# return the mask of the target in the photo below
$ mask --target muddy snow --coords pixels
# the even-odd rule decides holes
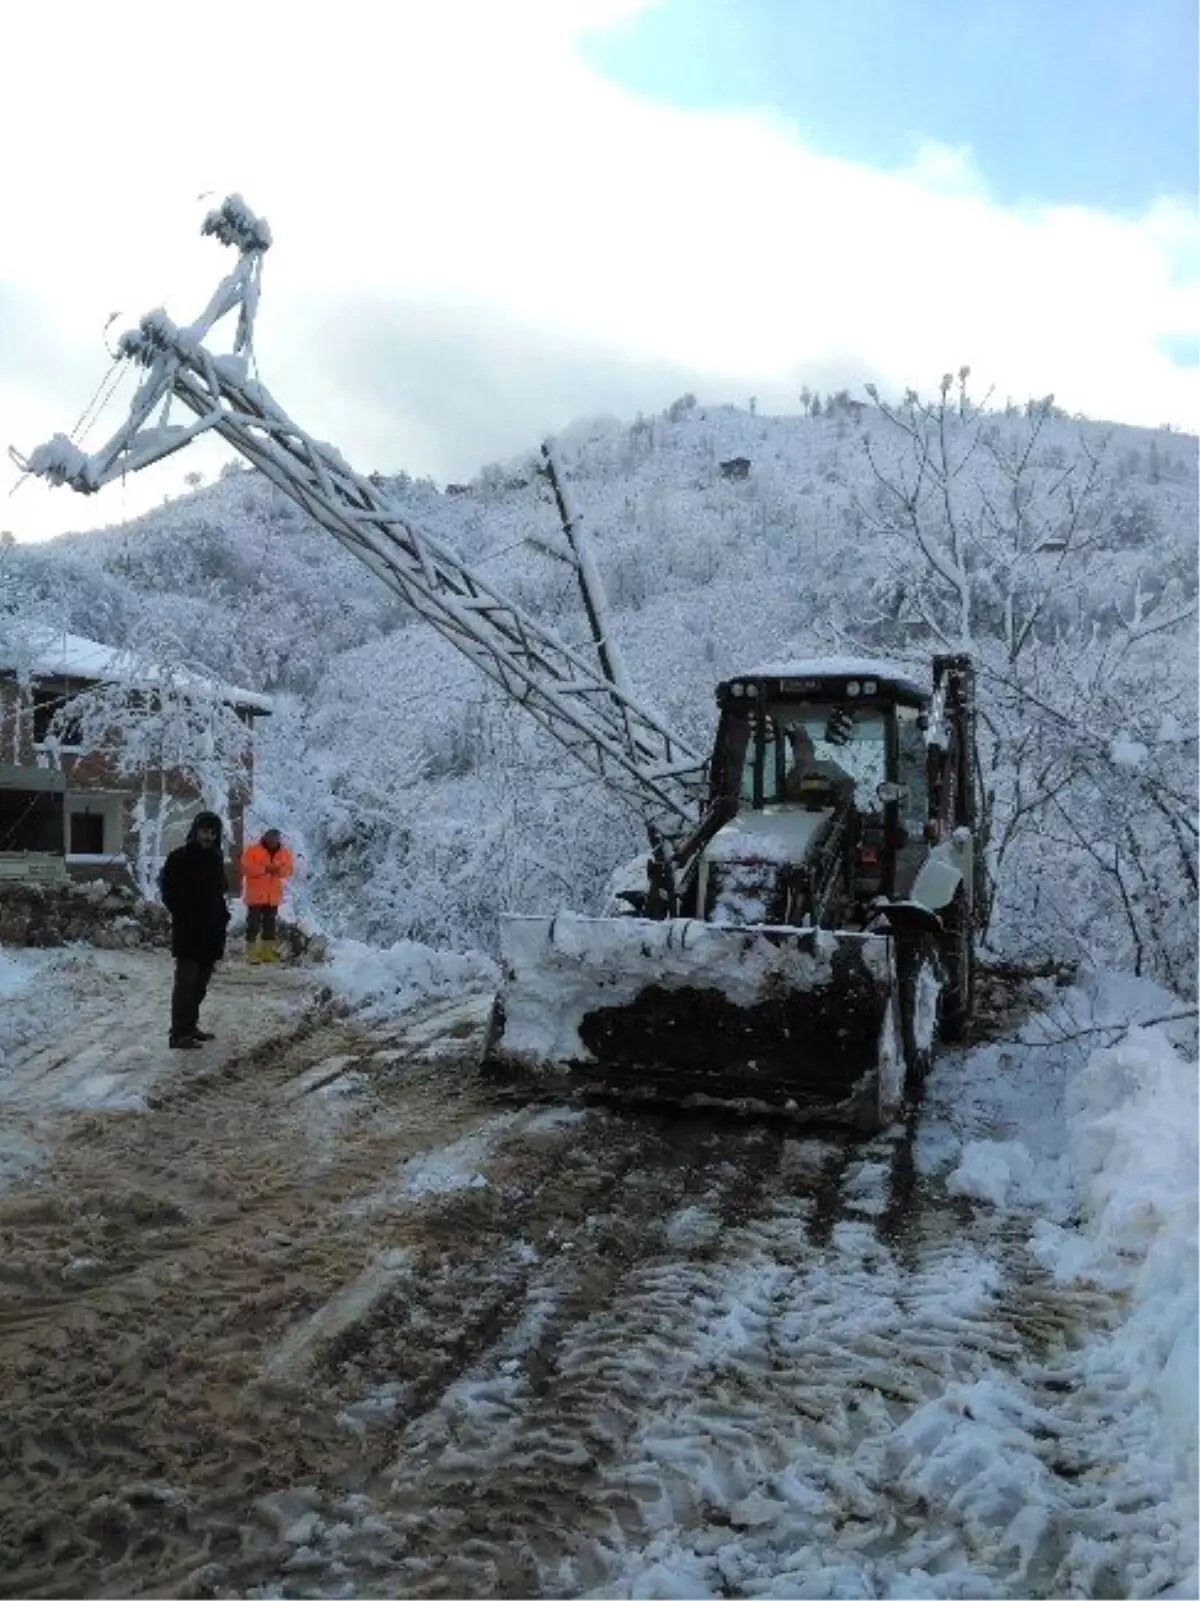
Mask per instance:
[[[1067,1241],[1079,1245],[1082,1200],[1069,1163],[1069,1053],[981,1041],[936,1065],[921,1110],[868,1142],[803,1131],[777,1121],[549,1103],[487,1085],[474,1072],[491,996],[473,976],[396,1016],[334,1022],[313,1010],[314,976],[283,969],[220,969],[204,1020],[220,1037],[200,1053],[167,1053],[163,1034],[169,965],[162,957],[78,953],[42,962],[23,992],[28,1027],[0,1062],[0,1461],[0,1593],[27,1595],[1153,1596],[1187,1583],[1195,1533],[1150,1392],[1119,1354],[1132,1280],[1082,1254],[1066,1273]]]

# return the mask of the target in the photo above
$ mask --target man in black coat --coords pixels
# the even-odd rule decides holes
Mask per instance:
[[[226,898],[227,884],[221,844],[222,824],[216,813],[202,812],[196,815],[185,844],[169,852],[160,877],[161,897],[172,917],[172,952],[175,962],[169,1043],[172,1048],[194,1049],[215,1036],[198,1027],[199,1011],[216,963],[224,955],[229,911]]]

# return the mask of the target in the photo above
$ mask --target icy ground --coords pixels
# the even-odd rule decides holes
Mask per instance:
[[[167,1047],[172,964],[164,953],[106,951],[80,945],[59,949],[0,950],[0,1194],[22,1171],[41,1162],[53,1148],[63,1117],[90,1111],[144,1110],[162,1078],[180,1075],[187,1060]],[[235,962],[225,963],[204,1007],[202,1023],[218,1036],[204,1054],[209,1067],[275,1037],[296,1013],[299,999],[313,988],[312,976],[296,970],[273,971],[270,984]]]
[[[498,1101],[472,1071],[490,1000],[485,978],[398,947],[358,992],[372,1016],[294,1031],[309,992],[229,971],[214,998],[232,1024],[273,1008],[288,1040],[246,1056],[139,1066],[120,1095],[99,1094],[87,1051],[105,1039],[116,1065],[142,1045],[151,1021],[124,998],[133,976],[77,983],[79,1016],[7,1050],[0,1081],[42,1150],[0,1197],[0,1379],[10,1493],[0,1511],[0,1558],[19,1593],[171,1593],[184,1595],[1135,1596],[1196,1594],[1196,1065],[1163,1030],[1078,1032],[1172,1010],[1160,991],[1111,978],[1039,997],[1037,1015],[936,1064],[920,1115],[866,1143],[804,1133],[777,1123]]]

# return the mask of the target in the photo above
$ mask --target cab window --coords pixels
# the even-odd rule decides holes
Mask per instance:
[[[912,839],[920,839],[928,815],[927,756],[925,732],[920,723],[921,713],[918,708],[901,705],[896,708],[898,735],[898,781],[905,792],[900,804],[900,823]]]
[[[887,721],[883,709],[859,710],[831,703],[781,704],[769,708],[765,715],[734,716],[727,719],[724,741],[724,792],[737,794],[744,804],[754,803],[756,755],[762,754],[762,804],[780,804],[787,799],[787,778],[796,762],[796,735],[807,735],[815,762],[832,777],[843,775],[854,781],[857,806],[863,810],[877,809],[875,790],[887,778]],[[839,738],[829,738],[835,730],[835,713],[841,713]]]

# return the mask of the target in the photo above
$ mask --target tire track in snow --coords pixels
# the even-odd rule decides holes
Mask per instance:
[[[358,1594],[672,1594],[685,1573],[691,1594],[757,1594],[777,1582],[786,1594],[883,1594],[897,1572],[923,1573],[933,1593],[1057,1594],[1066,1575],[1083,1570],[1081,1539],[1106,1550],[1115,1573],[1130,1556],[1125,1530],[1093,1513],[1051,1418],[1062,1413],[1074,1339],[1114,1311],[1101,1292],[1057,1290],[1027,1254],[1028,1219],[1005,1225],[911,1173],[911,1131],[894,1130],[862,1146],[803,1142],[756,1129],[691,1130],[692,1151],[675,1173],[638,1120],[606,1117],[600,1125],[624,1151],[620,1214],[593,1213],[569,1253],[544,1258],[525,1281],[525,1314],[463,1353],[469,1360],[430,1406],[428,1390],[400,1400],[385,1435],[390,1460],[317,1516],[274,1578],[295,1595],[325,1594],[332,1583]],[[896,1199],[898,1189],[911,1198],[906,1225]]]
[[[334,1026],[210,1067],[200,1052],[158,1083],[150,1110],[58,1117],[56,1163],[0,1199],[0,1256],[4,1263],[0,1318],[0,1464],[11,1490],[0,1509],[0,1549],[11,1581],[22,1594],[92,1588],[99,1573],[114,1592],[133,1593],[167,1573],[194,1568],[201,1553],[236,1554],[252,1502],[275,1483],[317,1473],[346,1443],[333,1406],[320,1406],[305,1380],[273,1379],[262,1361],[280,1340],[408,1237],[424,1253],[426,1204],[419,1195],[397,1214],[364,1218],[352,1205],[412,1158],[496,1123],[495,1109],[460,1075],[415,1075],[416,1087],[405,1084],[405,1054],[374,1036]],[[357,1094],[333,1082],[296,1100],[291,1088],[338,1053],[359,1057]]]
[[[16,1286],[29,1322],[0,1336],[0,1379],[14,1402],[0,1424],[0,1459],[21,1495],[0,1513],[0,1553],[23,1594],[101,1586],[111,1593],[360,1595],[647,1594],[1055,1594],[1148,1593],[1154,1555],[1108,1443],[1106,1404],[1079,1385],[1070,1344],[1113,1310],[1100,1292],[1055,1290],[1028,1255],[1029,1217],[977,1207],[916,1170],[912,1126],[857,1144],[719,1116],[555,1112],[492,1096],[470,1074],[471,1025],[460,1005],[437,1003],[385,1031],[319,1030],[272,1056],[178,1078],[145,1117],[101,1117],[63,1151],[58,1185],[0,1208],[0,1237],[33,1276]],[[109,1255],[63,1280],[63,1254],[95,1243]],[[320,1090],[329,1060],[359,1053],[360,1063]]]
[[[620,1212],[585,1211],[583,1237],[566,1242],[575,1251],[555,1255],[526,1284],[529,1318],[503,1331],[469,1371],[445,1388],[435,1407],[407,1421],[396,1437],[396,1457],[382,1478],[399,1504],[393,1508],[418,1548],[435,1548],[445,1505],[478,1504],[489,1529],[507,1531],[478,1561],[460,1552],[438,1582],[465,1593],[489,1591],[497,1566],[511,1568],[514,1552],[544,1547],[548,1531],[562,1524],[563,1506],[603,1508],[602,1522],[616,1517],[612,1487],[596,1476],[635,1430],[649,1396],[671,1393],[692,1361],[678,1369],[674,1334],[688,1327],[691,1306],[712,1300],[721,1233],[748,1210],[753,1215],[786,1147],[811,1155],[811,1146],[787,1140],[776,1124],[757,1124],[735,1130],[720,1120],[592,1117],[588,1120],[623,1151],[618,1160],[609,1146],[590,1157],[609,1191],[619,1184]],[[795,1164],[787,1182],[805,1191],[806,1209],[828,1192],[828,1151],[818,1161]],[[509,1578],[519,1593],[529,1589],[531,1570],[526,1559]],[[383,1588],[420,1582],[419,1574],[388,1571]],[[680,1252],[696,1259],[676,1285]],[[435,1508],[417,1534],[422,1506]],[[414,1472],[412,1462],[437,1464]],[[368,1581],[356,1570],[356,1587]]]

